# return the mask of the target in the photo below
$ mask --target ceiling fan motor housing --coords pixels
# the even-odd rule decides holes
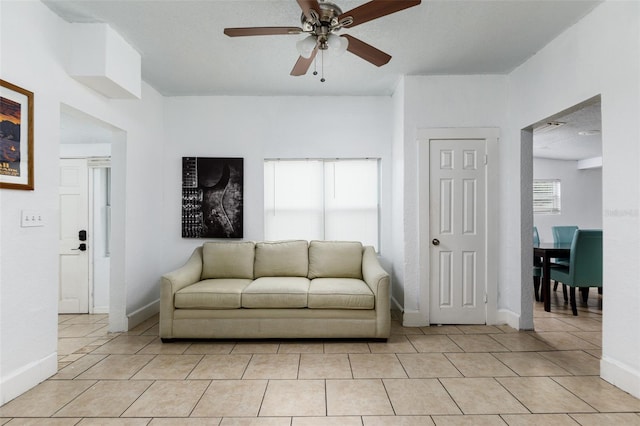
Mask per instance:
[[[345,21],[349,18],[349,23],[353,21],[349,17],[339,21],[339,17],[343,12],[336,4],[329,2],[318,2],[320,11],[311,10],[312,19],[308,18],[303,12],[301,16],[301,23],[303,31],[317,36],[318,42],[318,47],[325,51],[328,47],[327,42],[329,34],[340,29],[345,25],[349,25]]]

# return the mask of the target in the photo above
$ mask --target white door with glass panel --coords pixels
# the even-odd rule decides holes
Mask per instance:
[[[88,171],[86,159],[61,159],[59,168],[60,174],[59,199],[60,203],[59,269],[59,313],[88,313],[89,303],[89,261],[87,236],[88,222]]]
[[[431,139],[429,143],[429,198],[430,276],[429,320],[430,324],[484,324],[486,320],[486,259],[485,194],[486,188],[485,159],[486,148],[484,139],[449,139],[437,140]]]

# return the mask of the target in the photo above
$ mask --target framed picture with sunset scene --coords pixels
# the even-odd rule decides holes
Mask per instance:
[[[0,80],[0,188],[26,190],[34,190],[33,139],[33,93],[4,80]]]

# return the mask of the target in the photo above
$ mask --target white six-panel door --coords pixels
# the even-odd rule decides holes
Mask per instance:
[[[429,320],[431,324],[484,324],[486,320],[486,260],[485,198],[486,184],[485,164],[486,150],[484,139],[444,139],[429,141],[429,233],[430,243],[429,258],[430,269]]]
[[[88,245],[88,241],[80,242],[79,231],[88,229],[88,171],[86,159],[60,159],[60,175],[59,198],[60,203],[59,274],[59,313],[88,313],[89,301],[89,250],[80,250],[80,244]]]

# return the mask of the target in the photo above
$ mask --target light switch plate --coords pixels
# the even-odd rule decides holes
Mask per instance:
[[[44,216],[40,211],[32,210],[22,210],[21,215],[21,227],[41,227],[45,225],[45,220]]]

